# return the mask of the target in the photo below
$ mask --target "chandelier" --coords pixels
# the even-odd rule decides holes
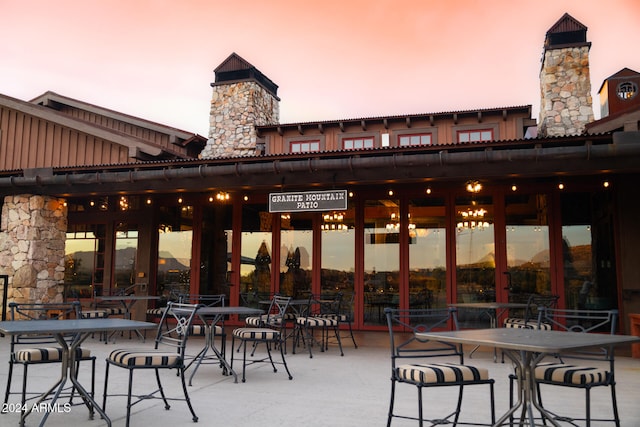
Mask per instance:
[[[399,232],[400,224],[399,220],[399,216],[395,213],[391,213],[390,220],[391,221],[386,224],[386,228],[387,232],[392,232],[396,233]],[[408,226],[409,231],[410,229],[410,233],[411,235],[412,230],[415,234],[416,224],[410,222]],[[408,215],[409,221],[410,219],[410,215]]]
[[[475,229],[482,230],[490,226],[490,221],[485,220],[484,216],[489,212],[483,208],[479,208],[473,209],[470,208],[465,211],[459,211],[460,219],[457,224],[457,228],[459,232],[463,230],[468,229],[472,230]]]
[[[344,218],[344,214],[340,212],[334,212],[328,213],[323,215],[323,219],[324,223],[320,226],[323,231],[337,230],[338,231],[346,231],[349,227],[343,223]]]

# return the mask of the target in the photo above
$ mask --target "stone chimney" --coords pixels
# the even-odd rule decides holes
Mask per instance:
[[[586,125],[594,120],[591,92],[589,61],[589,51],[592,43],[586,41],[587,28],[569,15],[565,13],[548,31],[546,35],[540,75],[541,93],[541,99],[538,136],[557,136],[578,135],[583,133]]]
[[[233,53],[214,70],[215,76],[215,82],[211,84],[213,90],[210,113],[210,126],[207,144],[201,153],[201,158],[210,158],[252,156],[262,154],[263,149],[259,143],[255,126],[271,124],[277,124],[279,120],[279,99],[277,95],[278,86],[253,66],[238,55]]]

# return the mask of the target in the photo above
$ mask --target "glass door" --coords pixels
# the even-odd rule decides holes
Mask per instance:
[[[307,298],[312,289],[312,267],[313,241],[312,212],[285,214],[280,215],[281,225],[280,274],[279,293],[286,296],[290,296],[296,299]]]
[[[496,302],[495,259],[494,214],[492,196],[459,196],[455,200],[456,229],[455,234],[456,273],[456,303],[491,302]],[[490,326],[490,319],[483,310],[460,309],[458,314],[461,327],[477,328]]]
[[[551,280],[549,238],[549,230],[547,216],[548,206],[547,202],[548,198],[545,194],[520,194],[505,196],[506,226],[506,233],[507,279],[509,295],[509,302],[526,302],[531,293],[546,295],[551,293]]]
[[[447,307],[446,288],[446,238],[445,205],[443,198],[422,198],[409,201],[409,308],[422,308]]]
[[[384,307],[398,307],[400,302],[399,293],[399,263],[400,207],[398,200],[390,199],[377,200],[365,200],[364,214],[364,325],[383,325],[387,322],[384,316]]]

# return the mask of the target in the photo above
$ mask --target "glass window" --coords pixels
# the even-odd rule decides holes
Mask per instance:
[[[457,133],[458,143],[473,142],[478,142],[493,141],[493,130],[489,129],[483,129],[481,130],[472,130],[458,131]]]
[[[636,84],[632,82],[623,82],[618,85],[617,90],[617,96],[623,100],[627,100],[632,98],[638,93],[638,88]]]
[[[102,285],[104,274],[105,224],[82,224],[72,226],[66,234],[65,251],[65,274],[64,278],[65,290],[65,295],[67,299],[93,298],[93,284]]]
[[[456,299],[458,303],[479,302],[494,302],[496,297],[495,292],[495,253],[492,198],[487,196],[482,197],[472,196],[456,197],[455,213],[456,217],[456,284],[457,294]],[[478,315],[470,310],[459,311],[459,319],[462,327],[489,327],[488,319]]]
[[[529,293],[535,293],[543,295],[551,293],[551,280],[549,242],[549,231],[547,219],[547,196],[543,194],[518,194],[505,197],[506,221],[506,237],[507,267],[510,302],[526,302]]]
[[[399,224],[400,216],[398,200],[381,200],[374,199],[365,201],[364,254],[364,323],[370,325],[381,325],[385,324],[384,307],[398,307],[400,302],[399,295]]]
[[[343,144],[343,148],[346,150],[354,150],[361,149],[374,148],[374,137],[370,137],[350,138],[345,138],[342,140]]]
[[[431,145],[431,134],[415,134],[413,135],[400,135],[398,138],[399,143],[397,144],[400,146],[410,146]]]
[[[446,241],[445,206],[443,198],[424,198],[409,200],[409,302],[410,308],[420,308],[447,307],[446,288]]]
[[[203,206],[201,249],[200,250],[200,273],[199,294],[214,295],[224,294],[228,297],[226,304],[230,304],[229,272],[231,271],[232,239],[232,208],[231,204],[216,201]]]
[[[354,291],[355,242],[355,234],[354,223],[355,209],[351,208],[344,211],[322,213],[321,239],[321,293],[326,294],[342,292],[344,302],[350,301]]]
[[[138,237],[137,224],[120,223],[116,225],[115,236],[114,271],[114,280],[112,293],[122,290],[126,292],[126,290],[135,284],[136,280]]]
[[[281,226],[280,278],[279,292],[284,295],[291,296],[295,299],[308,297],[312,284],[312,250],[313,246],[312,213],[304,212],[305,213],[280,214]]]
[[[613,221],[608,212],[612,212],[610,193],[563,193],[561,197],[562,217],[562,250],[564,273],[565,304],[567,308],[578,309],[610,309],[617,308],[617,281],[615,269],[615,247],[613,235]]]
[[[320,151],[320,140],[311,140],[309,141],[293,141],[290,145],[290,149],[291,153],[314,152]]]
[[[260,307],[259,301],[270,297],[271,292],[272,258],[272,218],[275,216],[268,212],[268,206],[264,204],[249,204],[243,205],[242,216],[241,249],[240,274],[240,304],[246,306]]]
[[[188,206],[160,207],[160,220],[158,228],[158,257],[157,290],[158,294],[168,298],[173,294],[190,293],[192,243],[193,237],[193,206]]]

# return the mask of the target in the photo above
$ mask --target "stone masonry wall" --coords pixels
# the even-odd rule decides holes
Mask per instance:
[[[67,227],[67,209],[62,199],[33,195],[5,196],[0,227],[0,273],[9,275],[8,300],[18,302],[63,302],[63,294],[65,242]]]
[[[255,126],[278,123],[279,119],[279,100],[257,83],[252,81],[244,81],[213,86],[213,93],[211,101],[209,139],[201,154],[201,158],[210,158],[248,156],[256,156],[256,142],[257,138]]]
[[[539,136],[557,136],[578,135],[583,133],[586,124],[594,121],[592,102],[589,63],[589,46],[581,46],[546,50],[540,75],[541,93]]]

